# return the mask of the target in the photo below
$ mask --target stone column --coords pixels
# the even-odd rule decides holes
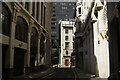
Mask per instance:
[[[24,8],[25,6],[25,0],[23,0],[22,4],[23,6]]]
[[[41,2],[39,2],[39,16],[38,21],[41,25]]]
[[[28,10],[31,15],[32,13],[32,2],[29,2],[29,10]]]
[[[11,26],[11,30],[10,39],[10,43],[9,52],[7,54],[7,60],[8,64],[7,62],[5,66],[8,68],[8,71],[9,69],[8,74],[9,76],[13,76],[13,73],[14,69],[13,71],[14,65],[14,43],[15,33],[15,29],[17,18],[17,14],[16,16],[17,12],[18,10],[19,12],[19,8],[16,7],[16,4],[14,4],[13,7],[13,14],[12,12],[13,16],[12,14]]]
[[[31,37],[30,33],[31,33],[32,24],[33,24],[31,19],[29,23],[28,26],[29,24],[28,29],[28,43],[27,47],[28,47],[27,51],[25,55],[25,72],[23,73],[28,74],[30,71],[30,47]]]

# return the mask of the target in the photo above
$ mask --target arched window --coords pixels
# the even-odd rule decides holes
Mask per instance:
[[[9,9],[5,3],[2,3],[2,12],[1,16],[2,24],[2,34],[7,35],[5,36],[10,36],[10,28],[11,18],[11,14]]]
[[[34,28],[33,27],[31,33],[31,37],[30,50],[30,71],[33,72],[35,71],[35,63],[37,55],[37,51],[38,47],[37,48],[38,40],[38,33],[36,29]]]
[[[41,59],[44,55],[44,51],[45,47],[44,49],[45,45],[44,47],[45,43],[44,45],[45,38],[43,34],[41,35],[40,44],[40,49]]]
[[[36,54],[37,53],[37,49],[38,39],[38,33],[36,29],[34,28],[32,28],[31,37],[31,52],[32,54]]]
[[[16,30],[15,35],[15,39],[18,39],[19,40],[27,43],[28,37],[28,27],[27,23],[23,18],[19,16],[20,17],[17,17]]]

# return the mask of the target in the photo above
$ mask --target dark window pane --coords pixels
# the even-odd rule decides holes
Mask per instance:
[[[43,23],[43,2],[41,2],[41,26]]]
[[[27,40],[28,34],[28,26],[26,22],[22,17],[18,17],[17,20],[16,26],[15,39],[17,39],[24,42],[27,42],[28,38]]]
[[[37,8],[36,17],[38,21],[39,18],[39,2],[37,2]]]
[[[51,27],[51,29],[55,29],[55,27]]]
[[[65,40],[68,40],[68,36],[65,36]]]
[[[25,8],[28,12],[29,6],[29,2],[25,2]]]
[[[65,33],[68,34],[68,29],[65,29]]]
[[[2,22],[2,34],[9,36],[10,36],[10,25],[11,19],[10,21],[11,15],[9,8],[8,9],[7,5],[4,4],[6,3],[2,3],[2,12],[1,16],[2,20],[1,18]]]
[[[81,14],[81,8],[79,8],[79,14]]]
[[[40,50],[41,58],[39,59],[42,59],[44,55],[44,48],[45,50],[44,46],[45,48],[44,44],[45,46],[44,42],[45,38],[44,35],[41,35],[40,44]]]
[[[45,28],[45,21],[46,11],[46,7],[44,5],[44,25],[43,25]]]
[[[35,2],[33,2],[32,9],[32,15],[34,18],[35,14]]]

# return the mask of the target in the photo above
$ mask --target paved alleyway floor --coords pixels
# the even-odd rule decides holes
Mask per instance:
[[[91,75],[82,71],[78,69],[72,68],[62,68],[54,69],[56,68],[52,68],[48,69],[39,73],[34,73],[29,75],[23,76],[19,76],[8,80],[106,80],[108,79],[98,78],[100,77],[95,77],[91,78]]]

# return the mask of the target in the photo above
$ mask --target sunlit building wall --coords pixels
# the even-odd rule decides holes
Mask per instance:
[[[108,29],[108,26],[107,13],[107,8],[106,1],[102,2],[100,0],[92,2],[90,1],[85,2],[87,1],[82,0],[82,2],[77,2],[76,6],[77,4],[76,10],[77,8],[76,17],[76,53],[77,53],[76,55],[77,67],[81,68],[90,73],[96,75],[94,76],[98,76],[102,78],[107,78],[109,75],[109,54],[108,37],[107,33]]]

